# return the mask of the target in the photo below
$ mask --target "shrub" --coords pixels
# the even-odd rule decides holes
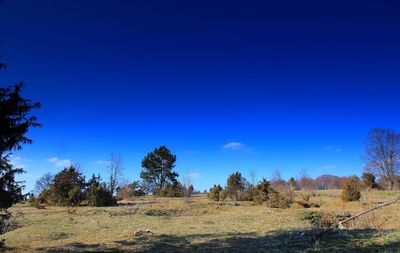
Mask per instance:
[[[65,239],[71,236],[70,235],[70,234],[66,232],[61,231],[58,231],[50,233],[49,238],[52,240],[58,240]]]
[[[192,185],[190,185],[187,190],[190,197],[195,191],[194,186]]]
[[[1,212],[0,215],[0,235],[6,233],[8,230],[8,223],[11,217],[11,213],[7,212]]]
[[[113,206],[117,204],[116,200],[107,186],[103,183],[98,185],[92,184],[89,188],[86,193],[86,199],[89,206]]]
[[[303,200],[307,202],[310,200],[311,194],[312,193],[307,192],[303,194],[301,194],[302,201]]]
[[[36,207],[38,209],[45,209],[45,204],[43,203],[39,203],[41,202],[36,201],[34,205],[34,207]]]
[[[301,220],[305,220],[309,221],[311,228],[309,232],[312,237],[312,241],[316,244],[319,244],[322,239],[324,239],[324,235],[330,230],[332,229],[333,225],[335,225],[339,222],[351,217],[351,214],[348,212],[339,213],[337,214],[329,212],[323,211],[312,211],[304,214]]]
[[[79,186],[75,187],[68,192],[68,204],[71,205],[76,206],[74,205],[79,205],[79,204],[83,199],[83,194],[80,188],[78,187]]]
[[[328,228],[330,227],[338,221],[336,216],[332,213],[320,211],[313,211],[305,213],[302,219],[305,220],[309,221],[311,226],[313,227],[322,228]]]
[[[0,235],[16,229],[18,228],[18,225],[15,218],[7,211],[4,211],[0,212]],[[0,247],[0,252],[2,252],[1,249]]]
[[[168,183],[162,191],[160,191],[156,190],[156,195],[163,197],[169,197],[173,198],[178,197],[182,197],[183,195],[183,188],[181,184],[178,182],[176,181],[172,183]]]
[[[363,186],[367,188],[367,189],[371,189],[378,188],[378,183],[377,185],[375,176],[371,173],[364,172],[362,175],[362,182]]]
[[[351,180],[346,183],[343,190],[342,189],[341,199],[346,202],[357,201],[361,198],[361,194],[360,189],[361,188],[360,183],[358,177],[352,177]]]
[[[130,184],[128,184],[117,188],[117,198],[120,199],[127,199],[132,198],[138,196],[144,196],[145,194],[145,192],[139,181],[134,181]]]
[[[270,184],[266,179],[263,179],[255,188],[253,192],[253,201],[257,204],[261,204],[269,199],[270,189],[271,189]]]
[[[37,199],[35,196],[30,196],[28,200],[27,201],[31,207],[34,207],[35,205],[35,201],[36,203]]]
[[[245,185],[246,181],[245,178],[242,177],[241,173],[237,172],[230,175],[227,180],[226,193],[227,196],[234,200],[239,200],[239,193],[245,190]]]
[[[45,189],[47,190],[43,190],[36,199],[36,201],[40,204],[45,205],[43,204],[48,204],[52,203],[52,197],[53,199],[52,193],[50,189]]]
[[[297,184],[296,180],[292,177],[291,177],[288,182],[288,184],[292,191],[293,190],[299,190],[298,184]]]
[[[62,205],[67,205],[76,204],[80,202],[83,195],[82,192],[85,186],[85,181],[81,173],[77,171],[73,165],[68,168],[66,168],[62,171],[55,175],[52,185],[50,189],[52,198],[55,204]]]
[[[267,206],[273,208],[288,208],[292,202],[292,198],[291,196],[287,196],[280,193],[274,189],[272,188],[270,188],[270,190],[269,197],[267,202]]]
[[[28,201],[28,202],[31,207],[35,207],[39,209],[44,209],[45,207],[45,206],[44,202],[41,202],[39,197],[37,197],[31,196]]]
[[[226,191],[225,190],[221,190],[219,195],[219,199],[223,201],[224,200],[225,200],[227,196],[226,195]]]
[[[236,200],[243,201],[253,201],[254,197],[253,198],[255,187],[250,184],[248,184],[243,191],[238,192],[238,199]]]
[[[220,185],[214,185],[210,190],[207,195],[208,198],[211,199],[215,201],[219,201],[220,199],[220,194],[223,189],[222,188]]]
[[[293,201],[293,203],[292,207],[299,208],[309,208],[313,207],[314,208],[318,208],[320,207],[320,203],[313,202],[307,201],[303,199],[299,199],[301,200],[297,200]]]

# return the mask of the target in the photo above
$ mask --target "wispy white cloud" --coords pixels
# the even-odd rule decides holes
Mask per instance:
[[[111,162],[103,160],[99,160],[95,162],[96,164],[101,165],[107,165]]]
[[[10,156],[10,161],[13,166],[19,168],[25,168],[27,167],[26,163],[28,163],[32,161],[33,160],[23,158],[19,156],[11,155]]]
[[[242,143],[234,141],[230,142],[224,145],[223,148],[225,150],[238,150],[243,148],[245,146]]]
[[[331,170],[337,168],[337,166],[335,165],[327,165],[323,166],[319,169],[322,170]]]
[[[198,179],[202,177],[202,174],[201,174],[197,172],[193,172],[185,174],[190,177],[192,179]]]
[[[19,156],[10,155],[10,161],[14,166],[22,160],[23,159]]]
[[[54,166],[59,167],[67,167],[71,165],[73,163],[68,159],[60,159],[57,157],[51,157],[53,158],[49,158],[46,160],[54,165]]]
[[[326,146],[325,149],[329,151],[333,151],[337,153],[341,153],[342,151],[342,149],[338,147],[330,146]]]

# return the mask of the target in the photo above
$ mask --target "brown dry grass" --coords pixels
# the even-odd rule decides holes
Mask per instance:
[[[17,205],[11,209],[14,214],[18,213],[19,228],[1,236],[0,239],[5,239],[8,252],[306,252],[320,251],[339,252],[369,251],[374,252],[400,252],[400,205],[396,204],[374,212],[374,220],[380,227],[356,229],[329,234],[317,247],[306,234],[311,224],[303,218],[306,213],[312,211],[320,211],[338,214],[349,212],[354,214],[371,205],[394,198],[398,192],[364,192],[361,202],[344,203],[340,199],[340,191],[315,191],[309,201],[320,204],[321,208],[309,208],[272,209],[265,206],[256,206],[249,202],[241,202],[239,206],[226,202],[214,202],[206,199],[204,195],[194,196],[190,200],[147,197],[136,199],[131,206],[108,207],[104,208],[86,207],[75,208],[74,212],[68,211],[68,208],[51,206],[41,210],[25,205]],[[152,232],[136,237],[132,235],[135,230],[148,230]],[[296,192],[297,198],[301,199],[302,192]]]

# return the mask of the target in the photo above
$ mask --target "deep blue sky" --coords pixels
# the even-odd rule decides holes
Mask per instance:
[[[35,143],[14,154],[14,163],[26,168],[27,191],[32,189],[35,180],[47,171],[57,173],[68,161],[78,161],[87,175],[96,172],[106,176],[105,162],[111,152],[121,153],[125,161],[125,178],[131,180],[139,178],[141,160],[147,152],[160,145],[166,144],[178,157],[176,170],[182,175],[191,173],[196,189],[205,190],[215,183],[224,184],[228,174],[238,170],[247,176],[250,169],[257,171],[257,178],[270,177],[278,167],[285,178],[297,175],[300,169],[306,169],[312,177],[327,173],[341,175],[361,174],[363,146],[368,130],[374,127],[399,128],[400,56],[400,6],[397,1],[110,1],[43,1],[2,0],[0,4],[0,53],[9,70],[0,74],[1,86],[22,80],[27,84],[23,95],[42,103],[42,108],[35,112],[45,127],[30,132]]]

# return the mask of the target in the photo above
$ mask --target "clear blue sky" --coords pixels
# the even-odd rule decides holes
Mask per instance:
[[[14,155],[14,162],[28,171],[22,178],[26,180],[27,190],[31,190],[36,179],[46,172],[56,173],[70,161],[80,162],[86,175],[96,172],[106,176],[105,162],[111,152],[121,153],[125,161],[125,177],[129,180],[139,179],[141,158],[158,145],[167,145],[177,156],[176,170],[182,175],[190,173],[196,189],[204,190],[216,183],[224,184],[228,173],[240,171],[247,177],[250,169],[257,171],[257,178],[269,177],[278,167],[285,178],[297,175],[300,169],[306,169],[311,176],[326,174],[349,175],[362,173],[363,146],[368,130],[374,127],[387,127],[399,129],[400,59],[400,4],[396,1],[135,1],[43,1],[2,0],[0,4],[0,53],[9,70],[0,74],[1,86],[21,80],[26,83],[25,96],[42,103],[42,108],[35,112],[45,127],[32,130],[29,135],[35,142]]]

